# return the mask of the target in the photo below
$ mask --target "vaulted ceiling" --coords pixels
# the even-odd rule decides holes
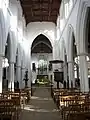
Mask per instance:
[[[57,17],[59,13],[60,3],[61,5],[61,0],[20,0],[22,8],[23,8],[23,13],[25,17],[26,21],[26,25],[27,24],[31,22],[35,22],[39,21],[37,22],[41,21],[39,22],[45,21],[52,22],[56,23]]]

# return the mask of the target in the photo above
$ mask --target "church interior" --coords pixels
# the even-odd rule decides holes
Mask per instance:
[[[62,120],[90,120],[90,54],[90,0],[0,0],[0,120]]]

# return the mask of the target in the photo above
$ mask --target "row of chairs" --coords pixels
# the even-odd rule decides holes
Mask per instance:
[[[80,119],[85,120],[90,120],[90,95],[89,91],[88,93],[83,93],[74,89],[75,90],[60,89],[53,89],[53,97],[54,101],[57,105],[58,109],[60,110],[60,114],[61,114],[63,120],[76,120],[80,118]]]
[[[30,92],[31,94],[30,89],[24,89],[22,90],[18,90],[14,92],[6,91],[5,91],[2,93],[0,93],[0,120],[19,120],[20,116],[20,114],[22,110],[23,109],[25,104],[27,104],[27,103],[30,99],[30,95],[31,97]]]

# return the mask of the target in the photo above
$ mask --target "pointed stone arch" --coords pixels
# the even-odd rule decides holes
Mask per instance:
[[[69,83],[69,87],[72,88],[70,87],[75,87],[75,83],[74,72],[74,60],[75,54],[74,56],[75,53],[73,52],[77,51],[76,40],[75,39],[74,30],[71,24],[70,26],[69,24],[68,29],[68,50],[67,57],[68,65],[68,69]]]
[[[76,31],[77,43],[78,49],[78,53],[80,64],[80,79],[81,91],[85,92],[86,90],[86,92],[89,91],[88,75],[88,69],[86,57],[88,56],[88,54],[86,50],[86,38],[87,40],[86,35],[86,29],[87,25],[85,24],[87,24],[87,20],[90,7],[90,1],[88,0],[89,1],[84,1],[80,2],[80,6],[79,4],[80,8],[79,9],[77,22]]]
[[[68,61],[73,61],[73,55],[74,57],[73,53],[76,52],[77,52],[76,40],[73,27],[71,26],[73,25],[69,25],[68,28],[68,47],[67,45],[68,49],[68,54],[67,52],[68,56]],[[74,49],[74,45],[75,47],[75,52]]]
[[[50,35],[48,35],[42,31],[40,31],[42,32],[38,31],[35,33],[35,37],[34,35],[33,40],[31,44],[31,46],[36,37],[40,35],[41,34],[45,36],[47,38],[48,38],[53,48],[53,40],[48,36]]]
[[[32,50],[37,46],[40,44],[43,44],[48,47],[51,51],[52,53],[52,45],[50,41],[45,35],[41,34],[39,34],[33,41],[31,46],[31,50]],[[40,38],[40,39],[39,40],[39,38]],[[41,38],[42,38],[42,39],[41,40]]]

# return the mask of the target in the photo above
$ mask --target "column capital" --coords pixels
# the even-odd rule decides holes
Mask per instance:
[[[68,65],[70,63],[74,63],[74,61],[67,61]]]
[[[80,53],[78,54],[76,55],[78,56],[88,56],[88,53]]]
[[[19,66],[16,65],[17,68],[21,68],[23,67]]]
[[[8,62],[11,64],[15,64],[15,62]]]
[[[6,57],[2,54],[0,54],[0,57],[4,58]]]
[[[63,67],[66,67],[67,66],[67,62],[66,64],[63,64]]]
[[[21,67],[21,69],[27,69],[25,67]]]

